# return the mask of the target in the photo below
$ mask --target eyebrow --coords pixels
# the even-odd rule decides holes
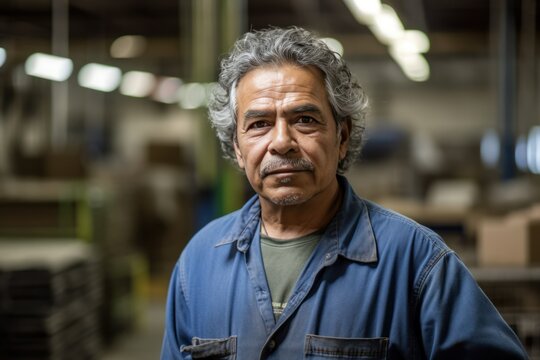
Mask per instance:
[[[304,104],[298,106],[291,109],[286,110],[285,113],[288,114],[309,113],[316,113],[321,114],[322,112],[319,107],[313,104]]]
[[[319,107],[313,104],[303,104],[292,108],[285,111],[285,114],[311,113],[316,113],[321,114],[322,112]],[[247,119],[260,118],[269,116],[275,113],[274,111],[266,110],[247,110],[244,114],[244,118]]]
[[[262,110],[247,110],[244,114],[244,118],[247,119],[257,118],[266,117],[272,114],[273,112],[274,111]]]

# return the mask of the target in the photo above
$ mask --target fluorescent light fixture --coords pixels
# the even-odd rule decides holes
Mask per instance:
[[[25,71],[28,75],[42,78],[55,81],[65,81],[71,75],[73,68],[73,64],[71,59],[42,53],[34,53],[28,57],[25,63]]]
[[[120,87],[120,93],[124,95],[135,97],[146,97],[151,93],[155,86],[156,80],[154,75],[150,73],[146,72],[138,71],[129,71],[124,74],[122,80]]]
[[[206,98],[206,89],[204,85],[200,83],[190,83],[182,86],[179,90],[179,104],[182,108],[187,109],[195,109],[201,107],[205,104]]]
[[[368,25],[372,24],[376,16],[381,10],[381,4],[380,0],[343,0],[357,21],[363,24]]]
[[[116,89],[120,83],[122,74],[120,68],[94,63],[89,63],[81,68],[78,75],[78,81],[81,86],[92,89],[105,92],[110,92]]]
[[[427,61],[422,54],[413,53],[411,54],[406,54],[393,51],[390,48],[390,54],[398,64],[404,73],[410,80],[417,81],[425,81],[429,78],[430,74],[430,70],[429,65]]]
[[[396,13],[392,7],[388,5],[382,4],[381,11],[377,13],[372,24],[370,26],[371,30],[379,41],[384,44],[388,45],[392,44],[395,40],[399,39],[403,36],[404,32],[404,27]]]
[[[0,47],[0,68],[5,63],[6,59],[6,51],[5,49]]]
[[[421,31],[417,30],[405,30],[402,37],[394,40],[391,44],[392,50],[396,52],[407,54],[408,53],[424,53],[428,52],[430,47],[430,43],[429,39],[426,34]]]
[[[500,155],[500,140],[497,132],[492,129],[488,129],[481,139],[480,149],[482,162],[489,167],[495,167],[499,161]]]
[[[159,81],[153,95],[153,99],[162,103],[171,104],[177,102],[179,99],[179,90],[182,84],[182,80],[178,78],[174,77],[162,77]]]
[[[385,45],[389,46],[390,54],[399,65],[406,76],[413,81],[424,81],[428,79],[430,75],[430,71],[428,61],[420,54],[427,52],[431,46],[428,38],[425,33],[417,30],[405,30],[403,25],[397,14],[393,8],[387,4],[383,4],[378,0],[343,0],[357,21],[368,26],[378,41]]]
[[[111,44],[110,53],[113,58],[132,58],[137,57],[143,54],[146,49],[147,44],[147,40],[144,36],[134,35],[126,35],[118,38]]]
[[[344,52],[343,46],[337,39],[331,38],[321,38],[321,42],[322,40],[328,47],[328,48],[341,56],[343,56],[343,50]]]

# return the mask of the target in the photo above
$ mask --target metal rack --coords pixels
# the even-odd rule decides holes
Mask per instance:
[[[42,240],[36,241],[21,240],[0,242],[0,339],[0,359],[29,359],[53,360],[74,359],[97,359],[101,350],[101,332],[99,320],[99,310],[102,300],[102,287],[97,260],[89,246],[78,241],[68,240]]]
[[[531,360],[536,360],[540,359],[540,267],[480,267],[476,268],[471,268],[471,272],[478,282],[481,287],[501,313],[504,318],[514,330],[524,345],[529,355]]]

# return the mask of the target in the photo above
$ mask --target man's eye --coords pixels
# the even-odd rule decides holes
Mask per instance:
[[[263,128],[269,125],[267,121],[259,120],[261,121],[256,121],[252,123],[249,127],[251,129],[258,129]]]
[[[315,123],[316,121],[313,117],[309,116],[302,116],[298,119],[298,123],[304,124],[308,124]]]

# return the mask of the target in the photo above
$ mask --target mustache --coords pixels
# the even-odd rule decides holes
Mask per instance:
[[[283,158],[277,158],[269,161],[261,167],[260,174],[261,178],[264,178],[269,175],[276,170],[281,168],[285,168],[289,169],[293,171],[313,171],[314,167],[312,163],[308,160],[301,158],[297,159]]]

